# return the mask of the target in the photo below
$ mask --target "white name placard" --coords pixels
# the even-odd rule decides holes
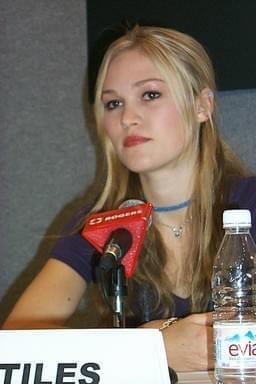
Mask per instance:
[[[161,332],[155,329],[59,329],[57,330],[26,330],[0,331],[0,384],[126,384],[170,384],[167,361]]]

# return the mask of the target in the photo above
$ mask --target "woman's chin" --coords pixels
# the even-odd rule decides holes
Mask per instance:
[[[138,174],[142,173],[146,173],[151,171],[152,169],[153,168],[148,165],[142,164],[135,163],[137,164],[125,164],[125,165],[128,169],[130,171],[134,173],[138,173]]]

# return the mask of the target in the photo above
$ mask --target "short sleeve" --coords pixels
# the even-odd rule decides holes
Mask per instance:
[[[74,234],[61,236],[57,241],[50,254],[50,257],[59,260],[63,262],[72,268],[88,283],[94,280],[94,273],[95,265],[98,255],[96,251],[79,233]]]
[[[250,210],[252,218],[252,227],[251,232],[254,239],[256,241],[256,176],[252,176],[246,178],[240,179],[234,183],[231,193],[230,198],[230,202],[229,206],[233,208],[242,209],[246,209]]]
[[[96,250],[87,240],[83,238],[79,232],[75,230],[77,225],[86,214],[85,209],[83,208],[75,214],[69,222],[65,226],[64,233],[59,237],[50,253],[50,258],[54,258],[63,262],[72,268],[88,283],[95,279],[95,266],[99,257],[99,254]]]

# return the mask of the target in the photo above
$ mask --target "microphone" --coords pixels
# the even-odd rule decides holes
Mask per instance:
[[[132,206],[147,204],[144,201],[136,199],[129,199],[125,201],[119,206],[119,210],[121,208],[134,207]],[[150,213],[148,217],[147,216],[148,224],[148,229],[151,226],[152,222],[152,215],[150,210]],[[151,205],[151,211],[153,207]]]
[[[124,228],[120,228],[113,231],[110,236],[106,244],[103,255],[99,264],[99,268],[100,268],[107,272],[114,268],[119,261],[123,258],[127,251],[131,248],[132,242],[132,237],[131,232]]]
[[[97,251],[103,254],[106,252],[106,246],[111,241],[111,237],[116,229],[126,229],[130,234],[132,238],[130,247],[121,250],[122,255],[119,259],[124,267],[126,277],[128,278],[132,277],[135,271],[137,262],[145,236],[147,230],[150,224],[152,207],[152,204],[132,199],[122,203],[119,209],[112,210],[107,212],[91,214],[86,221],[85,225],[80,234],[95,247]]]

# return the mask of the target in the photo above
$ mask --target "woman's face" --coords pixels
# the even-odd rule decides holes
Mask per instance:
[[[185,145],[185,133],[182,120],[165,79],[150,59],[138,49],[133,49],[122,52],[111,61],[103,84],[102,101],[104,108],[102,127],[110,139],[120,160],[129,170],[139,173],[145,173],[163,170],[176,166],[176,161],[180,155]]]

